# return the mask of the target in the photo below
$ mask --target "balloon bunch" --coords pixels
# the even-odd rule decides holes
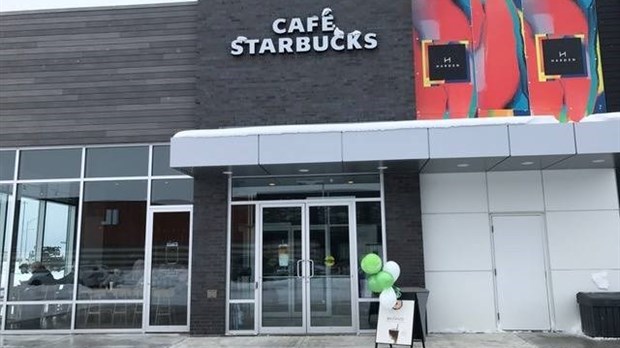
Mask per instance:
[[[361,263],[362,270],[366,273],[368,286],[369,290],[375,293],[380,293],[379,297],[381,305],[387,308],[391,308],[395,305],[397,300],[400,296],[400,289],[393,286],[400,274],[400,267],[395,261],[388,261],[383,265],[381,258],[376,253],[369,253],[362,258]]]

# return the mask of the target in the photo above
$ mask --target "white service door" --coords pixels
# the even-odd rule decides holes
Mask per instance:
[[[544,250],[543,217],[539,215],[530,216],[493,216],[495,260],[497,274],[496,278],[500,328],[504,330],[550,330],[550,325]]]

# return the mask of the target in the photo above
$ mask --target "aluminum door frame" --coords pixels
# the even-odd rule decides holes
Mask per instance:
[[[147,224],[145,266],[144,282],[145,282],[143,298],[143,309],[142,326],[145,332],[189,332],[190,325],[191,303],[192,258],[193,226],[193,205],[170,205],[168,206],[152,206],[148,209],[147,220]],[[153,236],[153,218],[155,213],[173,213],[176,212],[189,212],[189,218],[188,274],[187,313],[186,325],[173,326],[171,325],[149,325],[150,313],[152,274],[152,258],[153,254],[152,250]]]
[[[358,333],[359,324],[358,301],[356,220],[355,198],[341,198],[331,198],[285,201],[265,201],[256,203],[256,232],[255,267],[256,271],[255,302],[255,326],[258,334],[309,334],[332,333]],[[317,206],[347,206],[349,217],[349,245],[351,276],[351,315],[352,325],[348,327],[310,327],[310,307],[309,284],[306,279],[310,272],[308,259],[309,249],[309,208]],[[297,207],[301,208],[302,237],[302,260],[307,260],[302,263],[302,327],[262,327],[262,289],[263,215],[263,208],[280,208]]]

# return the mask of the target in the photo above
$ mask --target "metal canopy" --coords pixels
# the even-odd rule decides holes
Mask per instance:
[[[620,168],[620,112],[589,116],[582,123],[557,123],[553,117],[547,116],[449,120],[282,126],[182,131],[171,139],[171,166],[196,175],[203,171],[231,172],[236,176],[308,174],[351,172],[375,172],[386,167],[395,170],[423,172],[457,172],[584,168]]]

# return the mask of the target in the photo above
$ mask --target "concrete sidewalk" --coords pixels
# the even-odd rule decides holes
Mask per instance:
[[[374,347],[374,336],[367,335],[355,336],[280,336],[236,337],[191,337],[184,335],[125,334],[121,335],[95,334],[55,335],[6,335],[0,336],[0,347],[49,348],[55,347],[66,348],[101,348],[105,347],[122,348],[136,347],[141,348],[173,348],[224,347],[280,348],[351,347]],[[500,333],[496,334],[434,334],[429,336],[426,344],[426,348],[620,348],[620,339],[614,340],[604,340],[592,339],[585,337],[551,333]],[[421,342],[416,342],[414,347],[422,347]],[[380,347],[389,347],[385,345]]]

